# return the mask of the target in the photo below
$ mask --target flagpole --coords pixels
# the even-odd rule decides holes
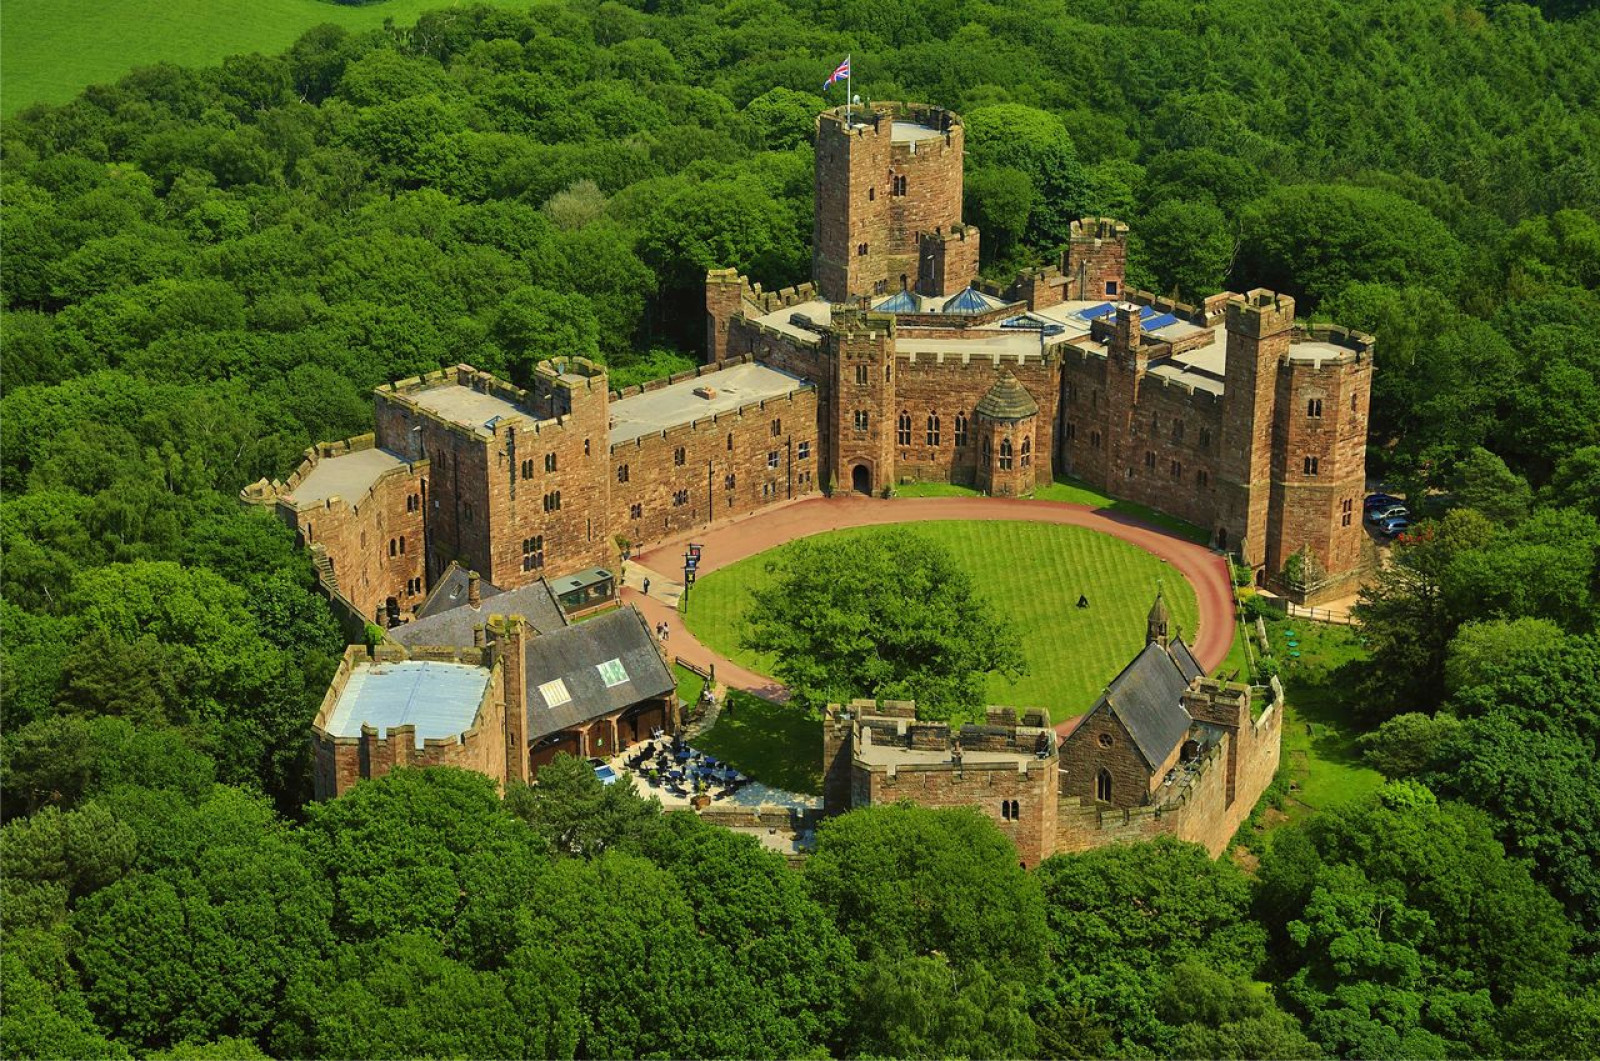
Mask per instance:
[[[846,116],[846,124],[847,130],[851,125],[851,106],[853,99],[852,84],[853,68],[847,65],[847,93]],[[851,63],[852,56],[847,55],[846,64]]]

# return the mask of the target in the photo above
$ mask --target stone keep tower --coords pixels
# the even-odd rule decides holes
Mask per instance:
[[[1296,307],[1293,298],[1262,289],[1253,289],[1243,299],[1227,303],[1225,369],[1227,384],[1223,400],[1219,478],[1220,506],[1215,542],[1221,548],[1239,552],[1243,562],[1257,569],[1265,568],[1279,366],[1288,358]]]
[[[813,277],[822,296],[831,302],[913,288],[927,295],[948,295],[969,286],[977,271],[978,230],[961,224],[963,185],[963,128],[959,116],[937,107],[887,102],[853,108],[847,123],[844,107],[826,111],[817,117]]]
[[[871,313],[842,305],[834,307],[831,327],[824,335],[824,348],[832,374],[828,408],[823,414],[832,442],[832,481],[841,489],[851,489],[864,493],[878,493],[892,482],[895,454],[895,319],[893,315]]]
[[[1270,575],[1283,570],[1291,555],[1304,548],[1316,560],[1313,566],[1325,572],[1351,572],[1360,568],[1362,546],[1366,539],[1361,523],[1361,499],[1365,492],[1365,454],[1372,373],[1372,337],[1323,324],[1296,332],[1277,382],[1272,481],[1268,538],[1265,544],[1266,569]]]
[[[1107,483],[1115,483],[1115,477],[1134,465],[1134,420],[1138,409],[1140,389],[1148,369],[1149,357],[1143,342],[1141,306],[1119,301],[1114,307],[1113,328],[1105,364],[1104,385],[1106,394],[1104,428],[1107,441]]]

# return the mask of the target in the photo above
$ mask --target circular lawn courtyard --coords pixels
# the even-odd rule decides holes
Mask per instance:
[[[1199,615],[1194,590],[1168,563],[1141,548],[1106,534],[1075,526],[1015,520],[996,521],[936,521],[917,523],[913,530],[945,546],[958,563],[968,571],[997,614],[1008,617],[1020,641],[1029,672],[1015,681],[991,675],[989,703],[1020,707],[1044,707],[1057,723],[1082,713],[1145,643],[1146,616],[1160,584],[1176,631],[1192,643]],[[698,580],[682,618],[691,633],[709,649],[755,672],[771,675],[773,660],[739,645],[751,588],[762,586],[772,577],[765,568],[790,546],[780,546],[713,571]],[[833,531],[819,537],[870,536],[906,529],[905,523]],[[895,592],[892,587],[862,587],[862,592]],[[1088,608],[1076,607],[1080,594],[1088,597]]]

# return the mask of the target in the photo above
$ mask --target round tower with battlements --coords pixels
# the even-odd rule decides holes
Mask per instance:
[[[961,223],[964,138],[960,116],[941,108],[910,103],[878,102],[865,105],[824,111],[817,119],[813,277],[822,296],[834,302],[906,289],[932,295],[951,294],[968,286],[976,275],[978,231]]]

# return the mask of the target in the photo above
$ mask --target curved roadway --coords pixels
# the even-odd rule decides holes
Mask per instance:
[[[833,530],[871,525],[948,520],[1018,520],[1077,526],[1112,535],[1167,561],[1189,581],[1196,594],[1199,617],[1193,652],[1209,673],[1220,666],[1228,653],[1233,635],[1232,591],[1226,558],[1207,547],[1133,519],[1080,505],[1046,501],[971,497],[875,499],[859,495],[807,498],[677,536],[647,548],[633,559],[657,580],[658,592],[648,597],[632,586],[622,589],[623,600],[638,606],[652,626],[666,620],[669,628],[668,653],[701,665],[714,664],[720,682],[771,699],[783,700],[786,691],[773,679],[747,670],[700,644],[684,625],[673,604],[661,599],[660,589],[678,588],[684,544],[692,540],[705,546],[698,572],[703,575],[793,540]]]

